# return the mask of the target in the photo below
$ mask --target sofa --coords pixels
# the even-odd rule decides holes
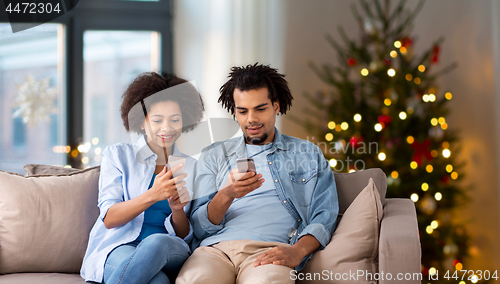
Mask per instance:
[[[89,233],[99,214],[97,205],[99,166],[82,170],[31,164],[25,166],[26,176],[0,171],[0,284],[18,284],[23,283],[46,284],[86,283],[79,275],[79,270],[85,251]],[[420,274],[421,266],[421,252],[415,205],[410,199],[385,198],[387,187],[386,175],[381,169],[369,169],[350,173],[334,173],[339,201],[339,211],[338,226],[329,245],[325,249],[315,253],[304,269],[293,275],[298,283],[387,283],[391,282],[420,283],[421,279],[414,276]],[[358,279],[353,279],[353,273],[366,275]],[[411,279],[404,276],[413,275]],[[390,273],[392,279],[387,279]]]

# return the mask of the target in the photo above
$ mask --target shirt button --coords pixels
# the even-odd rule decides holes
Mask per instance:
[[[278,179],[275,179],[275,182],[278,182]]]
[[[287,203],[285,199],[284,201],[282,202],[286,204]]]
[[[305,178],[301,180],[303,181],[304,182],[305,182]]]
[[[273,164],[271,163],[273,162],[269,162],[269,165]]]
[[[298,219],[298,222],[302,221],[300,220],[302,219]]]

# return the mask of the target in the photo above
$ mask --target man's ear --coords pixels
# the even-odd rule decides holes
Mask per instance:
[[[280,110],[280,108],[279,101],[277,101],[273,103],[274,111],[275,111],[275,115],[278,115]]]

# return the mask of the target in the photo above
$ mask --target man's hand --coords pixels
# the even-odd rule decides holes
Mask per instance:
[[[237,169],[233,169],[229,174],[226,183],[219,192],[223,193],[228,197],[233,199],[236,198],[242,198],[247,194],[258,188],[263,184],[264,180],[262,177],[262,174],[256,174],[253,172],[240,173]]]
[[[261,265],[271,264],[278,265],[282,265],[287,266],[293,268],[297,267],[301,262],[303,258],[302,254],[297,247],[292,246],[290,247],[274,247],[259,255],[254,263],[254,267]]]
[[[314,236],[310,235],[305,235],[299,239],[297,243],[290,247],[275,247],[259,255],[254,263],[255,268],[260,265],[270,264],[281,265],[287,266],[293,268],[299,266],[303,258],[312,253],[316,251],[320,246],[320,244]]]

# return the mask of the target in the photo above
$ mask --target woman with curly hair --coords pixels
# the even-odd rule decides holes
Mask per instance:
[[[124,93],[121,108],[121,117],[127,131],[142,134],[137,143],[120,143],[108,146],[103,152],[99,184],[99,201],[100,215],[91,231],[88,245],[81,269],[81,276],[87,281],[110,284],[119,283],[170,283],[169,277],[173,280],[190,253],[188,244],[193,236],[192,229],[188,220],[190,201],[182,203],[179,192],[192,192],[193,176],[196,160],[179,152],[175,143],[182,133],[193,129],[201,120],[204,109],[200,95],[193,86],[185,80],[172,75],[151,72],[139,75],[130,85]],[[185,159],[185,163],[167,169],[169,155],[180,156]],[[186,172],[174,174],[184,166]]]

